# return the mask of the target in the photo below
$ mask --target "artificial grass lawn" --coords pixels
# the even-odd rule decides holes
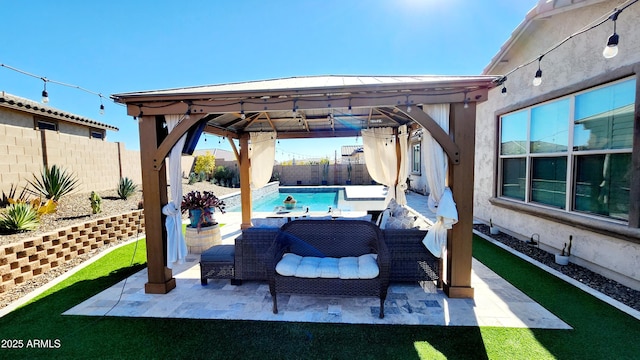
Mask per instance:
[[[198,358],[221,359],[271,358],[286,359],[315,358],[359,359],[363,358],[396,359],[552,359],[633,359],[639,355],[640,322],[477,237],[474,241],[474,256],[571,325],[575,330],[553,330],[473,327],[407,326],[261,322],[220,320],[201,320],[60,316],[64,311],[142,268],[145,254],[144,240],[139,242],[134,266],[130,267],[134,244],[119,248],[81,271],[25,306],[0,319],[0,336],[5,345],[9,339],[22,340],[25,345],[35,339],[50,340],[50,344],[60,344],[56,349],[0,349],[0,358],[126,358],[137,359]]]

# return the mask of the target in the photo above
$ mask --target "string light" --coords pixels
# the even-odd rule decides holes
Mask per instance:
[[[538,59],[538,69],[535,74],[534,78],[532,82],[533,86],[540,86],[542,82],[542,71],[540,67],[540,64],[542,59],[544,55],[541,55]]]
[[[42,103],[48,103],[49,101],[48,93],[46,89],[46,85],[48,80],[46,78],[42,78],[42,79],[44,82],[44,88],[41,94],[42,96]]]
[[[608,59],[616,56],[618,52],[619,35],[616,32],[616,24],[617,18],[621,11],[616,9],[615,8],[615,12],[609,17],[613,22],[613,34],[609,37],[606,45],[603,51],[603,56]]]
[[[464,106],[463,104],[464,109],[468,109],[469,105],[468,104],[468,100],[469,100],[467,96],[467,91],[465,91],[464,94]]]
[[[244,112],[243,107],[244,101],[241,101],[240,104],[241,110],[240,114],[241,114],[240,116],[242,120],[245,120],[246,118],[246,116]]]
[[[50,99],[48,94],[47,87],[47,83],[51,83],[80,90],[85,92],[91,94],[98,96],[100,102],[99,111],[102,116],[104,114],[105,108],[103,101],[104,96],[100,92],[95,92],[79,86],[58,81],[24,71],[8,65],[6,64],[0,64],[0,67],[6,68],[19,73],[25,75],[42,80],[44,83],[43,91],[41,93],[41,99],[42,103],[48,103]],[[134,116],[134,121],[138,118]],[[123,104],[119,104],[117,105],[126,106]]]
[[[348,115],[352,115],[352,111],[351,98],[349,98],[348,113]]]
[[[409,101],[409,97],[407,94],[406,99],[407,112],[410,113],[412,111],[411,106]]]

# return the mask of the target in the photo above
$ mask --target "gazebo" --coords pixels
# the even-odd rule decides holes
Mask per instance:
[[[494,76],[311,76],[116,94],[111,97],[117,102],[126,104],[128,115],[136,117],[139,122],[148,269],[147,293],[164,294],[175,288],[175,280],[167,260],[169,227],[165,222],[164,205],[168,204],[167,159],[171,152],[178,155],[192,151],[202,132],[228,138],[239,164],[243,229],[251,225],[251,134],[268,133],[279,139],[341,137],[355,137],[364,129],[390,128],[394,131],[403,126],[424,128],[441,147],[449,160],[445,178],[458,210],[458,222],[446,232],[446,252],[443,287],[449,297],[472,298],[474,293],[471,283],[473,200],[476,103],[487,100],[489,89],[494,88],[501,78]],[[428,115],[427,106],[447,103],[445,122]],[[401,146],[388,146],[400,160]],[[396,184],[390,184],[390,189],[395,189]]]

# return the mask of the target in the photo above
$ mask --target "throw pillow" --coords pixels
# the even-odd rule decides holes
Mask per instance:
[[[325,254],[323,253],[315,247],[301,239],[292,234],[285,231],[279,231],[276,237],[275,241],[289,247],[289,252],[302,256],[325,257]]]

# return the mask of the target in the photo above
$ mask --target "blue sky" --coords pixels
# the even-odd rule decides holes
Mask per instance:
[[[84,0],[25,0],[3,2],[0,17],[4,34],[0,50],[0,63],[60,82],[79,86],[107,97],[114,93],[309,75],[478,75],[537,1],[533,0],[362,0],[185,0],[181,1],[137,0],[88,1]],[[139,136],[136,122],[126,114],[125,107],[104,100],[105,115],[99,115],[100,97],[79,90],[49,83],[47,87],[51,106],[118,127],[120,131],[107,133],[108,140],[124,142],[128,149],[139,149]],[[299,159],[307,156],[332,157],[341,146],[362,143],[359,138],[342,138],[329,140],[281,141],[276,150],[277,160]],[[14,95],[39,100],[44,81],[0,67],[0,89]],[[213,147],[229,148],[228,143],[208,135],[206,144],[202,138],[198,148]]]

